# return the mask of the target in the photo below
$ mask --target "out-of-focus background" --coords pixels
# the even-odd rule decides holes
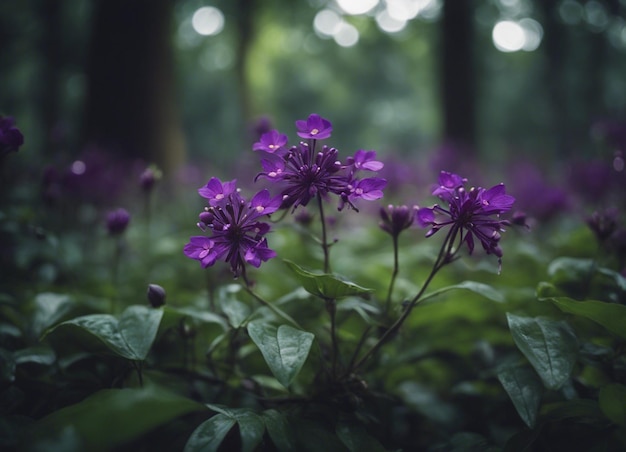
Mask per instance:
[[[26,138],[22,159],[60,166],[74,161],[90,149],[158,164],[166,173],[192,161],[223,169],[245,159],[258,130],[269,125],[291,135],[294,121],[315,112],[333,121],[333,145],[351,154],[356,148],[376,149],[380,154],[419,155],[454,148],[458,157],[498,165],[512,156],[544,165],[563,165],[566,160],[602,159],[609,165],[626,132],[626,0],[232,0],[210,1],[188,0],[12,0],[0,2],[0,114],[13,116]]]

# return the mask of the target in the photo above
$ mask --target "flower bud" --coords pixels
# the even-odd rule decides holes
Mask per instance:
[[[117,210],[111,211],[107,214],[106,221],[106,226],[108,231],[110,235],[119,235],[123,233],[126,229],[129,223],[130,219],[130,214],[126,210],[122,208],[118,208]]]
[[[166,293],[163,287],[159,285],[155,284],[149,284],[147,292],[147,297],[149,302],[152,307],[157,308],[165,304]]]

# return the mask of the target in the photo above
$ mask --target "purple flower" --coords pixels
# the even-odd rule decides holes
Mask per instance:
[[[20,130],[15,126],[15,122],[13,118],[0,116],[0,155],[5,155],[13,152],[17,152],[20,146],[22,146],[24,142],[24,138]]]
[[[271,130],[260,137],[259,141],[253,144],[253,150],[260,150],[272,153],[276,152],[286,146],[288,139],[286,135],[280,133],[276,130]]]
[[[347,203],[354,208],[354,201],[360,198],[370,201],[382,198],[383,194],[383,189],[387,183],[386,179],[378,178],[367,178],[360,180],[356,180],[348,184],[346,190],[341,195],[341,200],[339,210],[342,210],[344,203]]]
[[[442,172],[439,179],[440,185],[432,192],[437,194],[441,200],[448,204],[447,208],[437,205],[430,208],[422,208],[417,211],[417,220],[420,226],[432,228],[426,233],[427,238],[446,226],[452,226],[448,236],[452,243],[458,236],[460,245],[465,242],[471,255],[475,245],[475,239],[479,240],[487,254],[494,254],[500,259],[502,255],[502,251],[499,246],[500,234],[503,230],[503,226],[508,225],[508,221],[499,219],[499,215],[511,209],[515,199],[506,193],[504,184],[499,184],[487,189],[477,187],[466,190],[463,184],[457,185],[459,181],[465,181],[460,176],[450,173]]]
[[[108,231],[110,235],[119,235],[123,233],[126,229],[129,223],[130,219],[130,215],[127,210],[122,208],[118,208],[118,209],[108,212],[106,218],[106,226]]]
[[[332,123],[316,114],[311,114],[306,121],[304,120],[296,120],[297,133],[301,138],[314,139],[323,139],[331,137],[332,127]]]
[[[382,162],[375,160],[376,156],[376,152],[372,151],[358,150],[353,157],[348,157],[347,162],[349,165],[353,165],[355,169],[362,169],[372,171],[377,171],[381,170],[385,166]]]
[[[380,228],[394,237],[398,237],[402,231],[411,227],[414,222],[416,207],[410,208],[405,205],[398,206],[388,205],[386,209],[381,207],[380,212],[381,221]]]
[[[383,189],[387,183],[385,179],[375,177],[360,179],[355,176],[362,170],[374,172],[384,167],[383,163],[376,160],[376,151],[358,150],[353,157],[348,158],[345,165],[339,160],[337,149],[324,145],[320,151],[315,150],[316,140],[307,143],[303,142],[286,150],[281,147],[286,138],[274,130],[272,135],[266,136],[262,146],[260,141],[255,149],[260,151],[262,170],[255,178],[263,177],[282,186],[282,208],[305,206],[315,197],[326,198],[330,193],[339,196],[339,211],[347,204],[356,210],[354,203],[357,199],[374,200],[383,197]],[[298,135],[305,138],[327,138],[332,130],[332,123],[312,113],[307,121],[297,121]],[[275,147],[269,148],[269,143],[273,143]]]
[[[245,266],[246,262],[258,268],[262,263],[276,256],[276,252],[269,248],[265,236],[270,230],[270,224],[260,221],[261,218],[274,212],[281,206],[280,196],[272,198],[267,190],[259,191],[248,203],[238,192],[233,181],[223,184],[216,178],[212,178],[204,189],[209,196],[201,195],[209,199],[209,205],[200,216],[200,221],[198,225],[202,230],[211,232],[211,237],[195,236],[190,238],[190,242],[184,247],[184,254],[189,258],[199,260],[203,268],[211,266],[218,260],[223,260],[229,264],[235,277],[245,273]]]
[[[205,186],[198,189],[198,193],[203,197],[209,199],[209,206],[214,206],[220,203],[236,190],[236,180],[223,183],[218,178],[212,177]]]

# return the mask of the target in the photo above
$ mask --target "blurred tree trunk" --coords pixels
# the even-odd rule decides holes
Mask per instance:
[[[258,3],[256,0],[237,0],[234,2],[235,10],[238,42],[237,40],[235,67],[237,78],[238,90],[240,99],[241,114],[243,119],[247,124],[252,118],[249,85],[247,78],[247,64],[249,52],[253,41],[255,32],[254,27],[254,18]]]
[[[443,13],[441,25],[442,41],[441,64],[441,95],[443,110],[443,133],[445,139],[468,150],[473,150],[476,144],[475,78],[474,71],[473,39],[474,37],[473,2],[465,0],[445,0],[443,6]]]
[[[548,88],[550,115],[552,119],[556,142],[557,155],[564,156],[568,149],[568,122],[567,88],[565,84],[565,57],[567,48],[564,27],[558,19],[558,12],[559,0],[544,0],[536,3],[543,9],[542,13],[545,21],[543,43],[547,59],[543,77]]]
[[[154,162],[168,172],[181,164],[184,158],[184,143],[178,111],[175,102],[171,23],[173,10],[173,0],[94,0],[92,36],[89,51],[87,73],[88,82],[84,129],[84,143],[103,147],[124,157],[144,159],[147,163]]]
[[[55,155],[58,151],[57,147],[58,142],[55,138],[55,130],[60,120],[60,79],[62,43],[60,38],[61,28],[61,0],[45,0],[40,11],[41,22],[46,26],[41,41],[41,46],[43,58],[42,79],[40,99],[41,119],[45,133],[44,142],[44,148],[50,153]]]

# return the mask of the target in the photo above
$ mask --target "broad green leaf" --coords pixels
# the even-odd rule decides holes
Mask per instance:
[[[253,452],[261,442],[265,431],[265,425],[261,419],[257,414],[250,411],[242,412],[236,416],[236,418],[239,428],[242,444],[241,450],[244,452]]]
[[[599,301],[580,301],[565,297],[559,297],[557,298],[549,298],[558,308],[565,312],[576,315],[585,317],[601,325],[609,331],[622,339],[626,339],[626,306],[618,304]]]
[[[558,389],[569,379],[578,355],[578,346],[576,336],[565,321],[556,321],[538,317],[534,318],[522,317],[507,313],[508,324],[515,343],[538,373],[544,384],[549,389]]]
[[[107,349],[115,354],[128,359],[137,359],[133,352],[128,346],[119,332],[119,323],[116,317],[108,314],[93,314],[79,317],[63,322],[54,326],[45,332],[42,339],[48,336],[59,334],[68,330],[69,336],[84,346],[87,350],[99,351],[93,342],[98,342],[104,345]],[[81,336],[90,336],[84,342]]]
[[[467,290],[483,296],[488,299],[498,302],[503,302],[504,298],[503,295],[491,286],[483,283],[472,281],[465,281],[460,283],[442,288],[425,295],[420,299],[422,303],[428,300],[436,297],[451,290]]]
[[[206,406],[222,415],[226,416],[234,421],[238,423],[242,446],[241,450],[245,452],[253,452],[261,442],[265,431],[265,425],[260,416],[248,409],[244,408],[231,408],[219,405],[211,404],[207,404]]]
[[[138,360],[144,360],[147,356],[154,341],[163,315],[163,310],[140,305],[130,306],[123,312],[119,321],[119,330],[121,335],[126,343]]]
[[[285,262],[302,286],[310,293],[316,296],[323,298],[335,299],[349,296],[366,294],[373,291],[373,289],[364,288],[353,283],[342,279],[335,275],[329,274],[319,274],[313,273],[304,269],[291,261],[285,260]]]
[[[271,325],[252,322],[248,324],[248,333],[261,352],[272,373],[283,386],[288,387],[300,371],[309,353],[314,337],[312,333],[296,329],[287,325],[282,325],[277,328]]]
[[[189,438],[184,448],[184,452],[210,452],[217,451],[220,445],[230,430],[236,422],[233,418],[221,413],[217,414],[198,426]]]
[[[36,422],[28,432],[32,450],[39,445],[48,444],[48,439],[52,439],[65,429],[72,428],[83,445],[79,450],[100,451],[114,450],[127,443],[143,436],[155,428],[185,414],[206,409],[204,405],[172,393],[163,388],[150,385],[143,388],[131,389],[107,389],[101,390],[80,402],[59,410]]]
[[[144,360],[154,342],[163,313],[162,309],[154,309],[149,307],[136,305],[128,307],[122,314],[120,320],[110,314],[96,314],[78,317],[54,326],[45,333],[44,337],[63,329],[76,328],[98,340],[114,353],[127,359],[134,360]],[[93,346],[93,342],[84,344],[88,347]]]
[[[295,440],[292,429],[290,426],[286,416],[274,409],[270,409],[261,413],[261,417],[265,424],[268,433],[274,445],[279,452],[290,452],[296,449]]]
[[[619,384],[610,384],[601,388],[599,395],[599,404],[602,411],[609,420],[623,427],[626,427],[626,386]]]
[[[336,431],[337,435],[344,445],[348,448],[350,452],[385,452],[384,447],[374,438],[368,434],[364,425],[355,422],[341,421],[336,427]]]
[[[529,428],[533,428],[537,419],[538,412],[540,405],[543,386],[541,381],[535,372],[530,367],[515,365],[501,366],[497,372],[498,379],[509,396],[516,410],[524,422]]]

